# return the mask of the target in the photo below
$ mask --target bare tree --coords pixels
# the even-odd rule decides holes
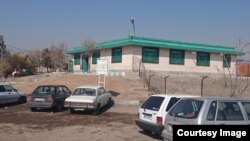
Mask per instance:
[[[66,56],[65,52],[66,46],[66,44],[64,43],[60,43],[58,46],[54,45],[53,44],[50,48],[51,55],[52,67],[55,69],[63,69],[65,64]]]
[[[244,78],[244,77],[239,74],[238,75],[239,68],[239,64],[238,60],[241,59],[242,59],[243,55],[242,55],[245,50],[246,47],[250,45],[250,43],[247,43],[242,46],[240,40],[239,43],[236,47],[237,52],[236,56],[235,60],[236,59],[235,69],[231,69],[230,66],[231,58],[227,58],[229,57],[224,54],[223,55],[223,60],[226,65],[226,67],[221,70],[218,67],[217,70],[222,73],[220,74],[222,75],[225,87],[226,89],[229,85],[230,87],[230,92],[229,96],[233,97],[234,96],[236,95],[236,91],[238,95],[239,94],[243,94],[249,85],[248,80],[248,78]],[[243,88],[242,86],[242,82],[243,83],[245,79],[246,79],[246,83]]]
[[[84,41],[83,45],[84,49],[84,53],[89,56],[94,52],[98,50],[99,48],[98,44],[93,40],[89,39],[87,39],[85,40]]]

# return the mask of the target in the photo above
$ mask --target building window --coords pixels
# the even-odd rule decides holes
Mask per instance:
[[[74,54],[74,65],[80,65],[80,54]]]
[[[170,64],[177,64],[184,65],[185,51],[184,50],[180,50],[170,49]]]
[[[230,54],[227,54],[223,55],[223,67],[227,67],[230,68],[231,64],[231,55]]]
[[[93,52],[92,55],[92,64],[97,64],[97,59],[100,58],[100,51],[95,51],[97,52]]]
[[[159,48],[147,47],[143,47],[142,50],[142,62],[151,63],[158,63],[159,61]]]
[[[210,53],[202,52],[197,52],[197,56],[196,57],[197,61],[196,65],[197,63],[197,66],[210,66]]]
[[[122,48],[113,48],[112,51],[112,63],[118,63],[122,62]]]

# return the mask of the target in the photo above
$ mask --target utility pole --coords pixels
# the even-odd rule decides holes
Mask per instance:
[[[3,40],[3,35],[0,35],[0,52],[1,50],[0,55],[1,55],[0,58],[0,64],[1,62],[0,67],[0,73],[1,81],[2,83],[2,78],[3,74],[2,69],[2,64],[3,56],[3,52],[5,48],[4,39]]]

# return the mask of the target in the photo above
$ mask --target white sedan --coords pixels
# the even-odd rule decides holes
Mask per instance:
[[[89,110],[93,111],[94,116],[95,115],[97,115],[100,113],[100,109],[105,106],[112,103],[112,96],[110,93],[106,92],[104,88],[100,86],[81,86],[76,88],[71,96],[66,99],[65,98],[65,102],[64,106],[69,108],[71,113],[73,113],[76,111],[80,111]]]

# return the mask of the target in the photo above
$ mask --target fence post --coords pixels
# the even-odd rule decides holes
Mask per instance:
[[[165,95],[166,93],[166,83],[167,79],[169,76],[168,74],[165,78]]]
[[[149,81],[148,92],[150,87],[151,81],[151,77],[155,76],[152,74],[150,75],[149,76]]]
[[[205,78],[208,78],[208,76],[202,76],[201,85],[201,93],[200,95],[202,98],[203,94],[203,82]]]

